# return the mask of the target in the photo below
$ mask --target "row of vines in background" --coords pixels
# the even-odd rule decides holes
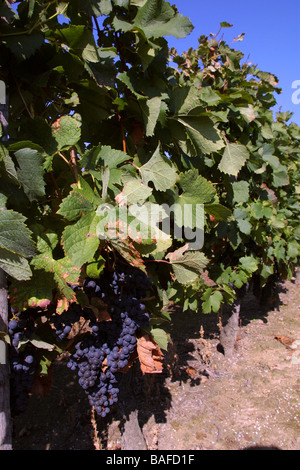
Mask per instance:
[[[184,37],[193,30],[192,22],[164,0],[25,1],[0,3],[0,79],[6,83],[9,108],[8,125],[2,115],[0,157],[0,267],[7,274],[10,316],[9,329],[15,411],[25,409],[29,392],[40,377],[45,376],[54,360],[66,350],[70,353],[69,368],[78,371],[79,381],[99,415],[104,417],[118,400],[120,378],[137,358],[144,373],[161,372],[163,353],[168,349],[170,317],[167,307],[171,301],[186,311],[218,312],[223,304],[233,304],[242,288],[253,284],[260,289],[276,276],[290,278],[299,260],[299,181],[300,131],[288,112],[272,113],[279,90],[277,77],[243,61],[243,55],[216,35],[200,36],[198,46],[181,55],[168,47],[167,36]],[[187,233],[204,233],[203,246],[196,247],[183,237],[176,237],[175,228]],[[144,211],[157,215],[159,223],[170,217],[170,234],[145,219]],[[197,218],[194,207],[204,207],[203,217]],[[125,207],[128,217],[124,225],[122,214]],[[221,29],[231,26],[224,22]]]

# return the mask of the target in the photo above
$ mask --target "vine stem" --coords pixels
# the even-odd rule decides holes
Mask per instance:
[[[95,409],[96,408],[92,407],[91,412],[91,422],[93,430],[93,441],[95,449],[96,450],[101,450],[99,435],[95,413]]]
[[[76,154],[74,148],[72,148],[70,152],[71,162],[73,169],[76,182],[78,185],[79,188],[80,186],[78,172],[76,160]]]
[[[66,157],[60,152],[58,152],[58,154],[70,167],[70,161],[68,161]]]
[[[170,265],[171,263],[169,261],[165,260],[156,260],[152,259],[154,260],[145,260],[145,262],[152,262],[165,263]]]
[[[101,40],[102,32],[99,26],[99,24],[97,20],[96,15],[92,15],[92,17],[94,20],[98,36],[98,46],[100,46]]]
[[[54,187],[55,187],[55,189],[59,198],[62,200],[63,198],[63,196],[57,183],[53,173],[54,172],[50,171],[49,174]]]
[[[9,370],[7,362],[7,346],[4,341],[0,340],[0,450],[12,450],[11,424],[10,403],[9,373]],[[5,273],[0,267],[0,331],[7,333],[8,323],[7,282]]]

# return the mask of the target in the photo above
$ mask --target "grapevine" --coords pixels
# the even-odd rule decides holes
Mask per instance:
[[[153,357],[154,351],[162,358],[168,349],[171,317],[166,308],[172,303],[186,311],[219,312],[224,304],[235,305],[247,291],[255,287],[260,294],[279,277],[290,279],[299,261],[299,157],[300,128],[292,121],[290,112],[271,113],[279,89],[277,77],[243,61],[243,53],[228,46],[222,35],[201,36],[197,47],[181,55],[168,47],[167,35],[184,38],[193,30],[192,22],[164,0],[69,1],[61,9],[61,2],[26,1],[4,2],[1,8],[0,80],[5,84],[8,100],[0,108],[0,267],[7,277],[10,318],[1,335],[9,344],[12,410],[17,413],[25,409],[35,382],[48,375],[53,362],[63,354],[69,354],[68,367],[77,374],[79,383],[99,416],[106,417],[118,404],[122,379],[135,362],[145,374],[162,372]],[[138,346],[146,338],[154,348],[147,351],[150,366],[144,369]]]

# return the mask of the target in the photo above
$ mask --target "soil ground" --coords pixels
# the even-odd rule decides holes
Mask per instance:
[[[220,315],[183,314],[177,310],[173,311],[172,345],[166,358],[166,365],[162,374],[136,377],[135,390],[140,423],[149,450],[228,450],[261,449],[300,450],[300,269],[291,281],[280,283],[277,304],[268,309],[262,309],[253,295],[247,294],[241,308],[239,333],[233,357],[227,358],[219,347]],[[112,450],[121,448],[120,420],[116,411],[107,419],[100,419],[94,416],[84,393],[78,385],[76,376],[66,368],[64,358],[54,365],[51,391],[44,397],[32,395],[27,411],[14,419],[13,448],[19,450]]]

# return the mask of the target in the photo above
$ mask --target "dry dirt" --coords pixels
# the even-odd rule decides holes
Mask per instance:
[[[279,303],[268,310],[260,308],[255,297],[249,294],[242,304],[239,334],[233,358],[226,358],[219,348],[219,315],[195,315],[173,312],[174,326],[171,330],[173,345],[168,354],[163,374],[136,377],[135,392],[138,405],[140,423],[149,450],[228,450],[261,449],[300,450],[300,269],[292,280],[279,285]],[[84,394],[78,385],[76,376],[65,367],[65,359],[55,364],[51,391],[44,397],[32,395],[27,411],[14,419],[13,449],[18,450],[112,450],[121,448],[120,421],[116,411],[106,420],[95,418]]]

